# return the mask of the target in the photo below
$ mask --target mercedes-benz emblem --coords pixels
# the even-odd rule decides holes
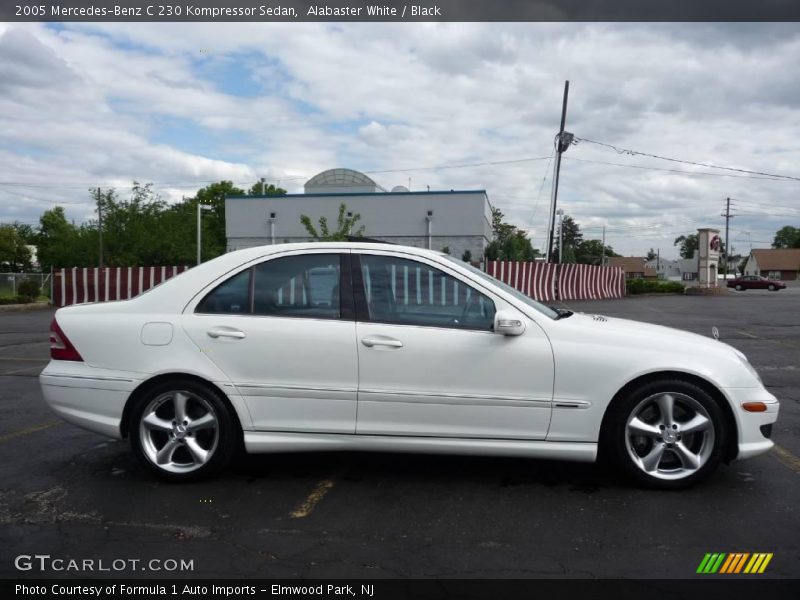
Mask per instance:
[[[719,340],[719,331],[717,327],[713,325],[712,330],[712,334],[715,340]]]

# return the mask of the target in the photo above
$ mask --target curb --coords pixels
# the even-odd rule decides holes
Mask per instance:
[[[52,308],[49,302],[34,302],[27,304],[20,304],[0,305],[0,312],[14,312],[38,310]]]

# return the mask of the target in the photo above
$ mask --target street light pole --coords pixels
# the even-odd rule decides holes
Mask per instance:
[[[559,217],[559,258],[558,262],[560,265],[563,261],[563,217],[564,213],[563,209],[558,209],[557,214]]]
[[[210,205],[198,203],[197,206],[197,265],[201,264],[201,231],[202,233],[201,224],[201,211],[211,209],[214,207]]]

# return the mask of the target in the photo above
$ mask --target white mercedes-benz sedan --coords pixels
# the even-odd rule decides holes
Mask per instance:
[[[549,308],[463,262],[440,253],[415,248],[373,243],[305,243],[264,246],[229,253],[185,272],[131,300],[70,306],[57,311],[51,325],[51,361],[40,377],[45,400],[64,420],[114,438],[129,438],[134,453],[156,474],[172,480],[192,480],[219,472],[243,449],[252,453],[293,451],[358,450],[499,455],[586,461],[605,456],[640,483],[659,488],[681,488],[707,477],[721,462],[752,457],[771,449],[770,432],[780,405],[741,352],[712,338],[639,322]]]

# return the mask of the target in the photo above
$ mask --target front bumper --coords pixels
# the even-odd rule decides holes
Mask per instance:
[[[780,404],[776,397],[763,388],[725,388],[725,392],[731,404],[736,422],[738,433],[738,449],[734,460],[743,460],[767,452],[774,446],[774,442],[765,435],[762,427],[775,423],[778,417]],[[768,409],[764,412],[749,412],[743,409],[744,402],[763,402]]]

